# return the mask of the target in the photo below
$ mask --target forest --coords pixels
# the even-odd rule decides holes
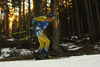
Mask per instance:
[[[99,50],[100,44],[100,13],[99,15],[100,9],[100,0],[0,0],[0,49],[10,47],[8,48],[26,49],[33,51],[32,57],[28,58],[34,58],[34,52],[39,46],[38,40],[34,33],[34,29],[33,31],[29,31],[29,28],[31,23],[34,18],[40,16],[44,16],[52,12],[53,13],[55,14],[55,20],[46,28],[44,32],[45,34],[50,40],[51,41],[49,50],[51,51],[49,53],[54,56],[68,56],[86,54],[91,54],[100,53],[100,48]],[[70,43],[71,43],[78,46],[78,47],[81,46],[82,48],[76,51],[69,51],[67,46],[62,46],[62,44],[66,44],[71,45]],[[0,52],[0,56],[2,53],[3,52]],[[12,53],[15,54],[17,53]],[[26,59],[26,56],[25,57]]]

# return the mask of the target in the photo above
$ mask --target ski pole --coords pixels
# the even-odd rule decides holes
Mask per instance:
[[[51,11],[51,10],[45,15],[46,17]]]
[[[27,31],[22,31],[20,32],[16,32],[12,34],[14,34],[25,33]]]
[[[21,42],[22,40],[30,38],[32,36],[30,36],[20,39]]]

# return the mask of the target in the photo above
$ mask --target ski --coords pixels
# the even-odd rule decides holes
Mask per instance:
[[[41,58],[43,59],[36,59],[39,60],[55,60],[67,58],[69,57],[55,57],[49,56],[49,59]]]

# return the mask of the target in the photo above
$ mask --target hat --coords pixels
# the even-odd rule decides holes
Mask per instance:
[[[51,16],[51,17],[56,15],[53,14],[55,13],[50,13],[49,16]]]

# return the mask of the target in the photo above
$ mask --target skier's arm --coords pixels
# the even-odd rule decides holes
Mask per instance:
[[[31,25],[29,29],[31,31],[36,28],[38,20],[39,21],[43,22],[48,18],[45,16],[41,16],[34,18],[32,21]]]
[[[35,22],[34,20],[35,19],[33,19],[29,29],[31,31],[36,28],[37,24],[36,20]],[[34,24],[33,25],[33,23],[34,23]]]
[[[34,19],[37,21],[39,21],[43,22],[48,18],[45,16],[40,16]]]
[[[32,25],[34,26],[30,26],[29,30],[31,31],[36,28],[37,25]]]

